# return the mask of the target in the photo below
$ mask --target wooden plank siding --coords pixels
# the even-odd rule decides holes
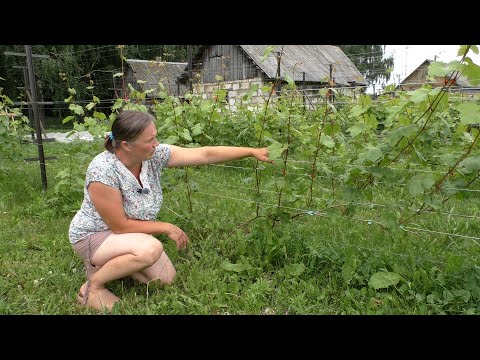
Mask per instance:
[[[217,83],[216,75],[221,76],[223,81],[235,81],[255,78],[259,76],[258,68],[248,56],[236,45],[210,45],[203,54],[200,60],[193,69],[193,77],[195,83]]]

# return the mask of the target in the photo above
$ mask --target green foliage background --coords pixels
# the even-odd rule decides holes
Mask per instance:
[[[479,130],[468,126],[479,121],[479,98],[460,96],[443,88],[423,87],[415,91],[381,96],[375,101],[365,94],[354,99],[338,96],[335,103],[324,101],[314,110],[307,110],[294,86],[279,98],[272,97],[276,84],[267,84],[261,90],[264,102],[253,111],[247,101],[233,111],[226,107],[221,96],[209,100],[189,93],[186,103],[166,95],[149,107],[144,102],[145,94],[133,92],[129,100],[118,99],[108,115],[96,108],[101,99],[96,96],[78,101],[78,93],[70,87],[67,103],[72,114],[63,120],[77,130],[87,130],[95,136],[93,143],[47,144],[47,154],[59,157],[48,164],[50,186],[43,194],[37,164],[19,161],[20,156],[35,156],[35,148],[23,141],[29,130],[9,114],[18,112],[7,96],[1,97],[0,134],[4,144],[0,172],[0,205],[1,251],[0,314],[74,314],[91,312],[75,305],[75,294],[85,279],[81,262],[74,254],[68,242],[68,224],[81,203],[85,170],[91,158],[101,151],[104,133],[121,109],[149,110],[156,116],[161,142],[190,147],[209,145],[269,146],[275,164],[265,164],[246,159],[231,164],[166,170],[163,175],[165,202],[159,219],[177,224],[190,235],[191,243],[186,252],[177,252],[166,237],[158,236],[180,274],[172,287],[144,286],[127,279],[112,282],[108,287],[122,298],[122,305],[113,312],[122,314],[480,314],[479,223],[478,178],[480,174]],[[448,74],[466,68],[468,76],[479,78],[479,67],[464,59],[434,66],[432,72]]]

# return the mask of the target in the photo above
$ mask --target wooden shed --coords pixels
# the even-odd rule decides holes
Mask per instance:
[[[128,66],[125,72],[125,84],[130,83],[134,89],[144,92],[149,89],[153,89],[155,90],[147,95],[148,98],[156,98],[160,90],[159,82],[163,83],[165,90],[164,90],[168,95],[177,96],[187,90],[186,85],[179,84],[177,80],[184,70],[188,63],[176,62],[165,62],[148,60],[128,59],[126,61]],[[122,85],[118,85],[115,87],[123,89]],[[125,91],[129,91],[127,87]],[[122,90],[122,96],[124,95]]]
[[[192,58],[192,74],[189,74],[187,66],[179,81],[188,85],[188,78],[192,77],[194,91],[208,95],[221,81],[229,92],[229,99],[240,96],[247,91],[252,83],[257,83],[261,86],[274,80],[278,77],[282,78],[286,75],[294,80],[299,90],[307,90],[311,94],[323,87],[335,87],[341,89],[365,89],[367,82],[357,68],[339,47],[330,45],[275,45],[269,56],[263,59],[268,45],[203,45]]]

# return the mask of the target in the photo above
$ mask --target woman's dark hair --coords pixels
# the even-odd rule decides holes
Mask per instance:
[[[132,110],[126,110],[119,113],[112,125],[111,131],[112,137],[108,134],[105,139],[104,145],[109,152],[114,153],[114,147],[122,141],[132,142],[139,136],[148,125],[155,122],[155,118],[150,114]]]

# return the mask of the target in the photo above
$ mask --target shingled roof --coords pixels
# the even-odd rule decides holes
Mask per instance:
[[[158,90],[158,83],[161,81],[165,87],[168,94],[175,93],[177,79],[189,63],[173,62],[164,62],[148,60],[126,59],[127,62],[133,71],[134,80],[141,80],[146,82],[138,84],[143,91],[150,89]]]
[[[330,64],[333,64],[333,76],[335,84],[343,86],[353,85],[368,85],[359,71],[351,61],[339,47],[328,45],[283,45],[283,52],[281,56],[281,77],[286,74],[296,82],[303,81],[303,72],[305,72],[305,81],[310,82],[328,82],[330,74]],[[275,56],[268,56],[266,60],[262,62],[261,59],[268,45],[240,45],[243,50],[250,56],[269,78],[275,78],[277,69],[277,61]],[[272,51],[280,52],[282,49],[282,45],[276,45]]]
[[[330,45],[274,45],[272,52],[281,52],[283,46],[283,51],[280,64],[281,72],[281,77],[287,75],[296,82],[303,81],[303,73],[305,73],[305,82],[322,83],[328,82],[330,75],[330,63],[333,67],[332,77],[333,77],[336,85],[341,86],[367,85],[367,82],[353,63],[339,47]],[[269,78],[273,79],[276,78],[277,68],[277,60],[275,56],[271,54],[263,61],[261,59],[269,45],[238,45],[265,74]],[[208,45],[204,45],[199,48],[193,59],[194,66],[201,58]]]

